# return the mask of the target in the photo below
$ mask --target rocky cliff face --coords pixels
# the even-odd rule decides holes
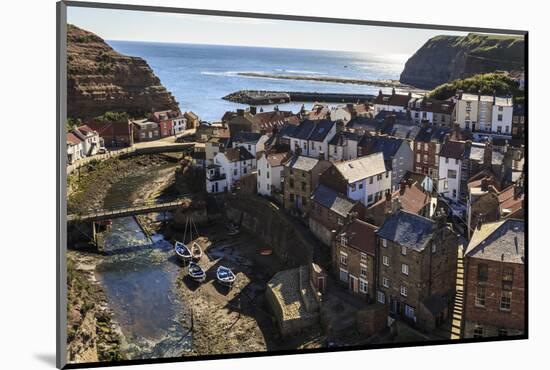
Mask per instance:
[[[127,112],[132,115],[140,115],[155,110],[178,109],[178,105],[171,93],[166,90],[143,58],[122,55],[114,50],[102,39],[96,35],[72,25],[68,25],[67,36],[67,44],[68,116],[72,118],[91,118],[102,114],[108,111]]]
[[[422,88],[429,89],[452,80],[469,77],[476,74],[493,72],[497,70],[520,70],[524,68],[524,38],[520,36],[499,36],[472,34],[465,36],[437,36],[430,39],[406,62],[405,67],[400,77],[400,82]]]

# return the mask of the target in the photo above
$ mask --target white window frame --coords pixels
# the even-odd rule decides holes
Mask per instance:
[[[359,291],[362,293],[367,294],[368,292],[368,281],[364,279],[360,278],[359,281]]]
[[[384,266],[388,266],[390,265],[389,262],[389,257],[387,256],[383,256],[383,264]]]
[[[388,278],[384,277],[383,276],[382,283],[383,287],[388,288],[390,287],[390,282]]]
[[[405,256],[407,255],[407,248],[406,246],[402,246],[401,249],[401,254]]]
[[[406,286],[402,285],[401,284],[400,291],[401,296],[406,297],[407,297],[408,291]]]
[[[384,292],[380,291],[378,291],[377,294],[377,301],[380,303],[385,304],[385,296]]]
[[[360,265],[360,276],[363,277],[367,277],[368,271],[367,265],[362,263]],[[363,273],[364,270],[364,275]]]
[[[401,270],[402,274],[407,275],[408,277],[409,273],[409,267],[408,265],[403,263],[401,267]]]

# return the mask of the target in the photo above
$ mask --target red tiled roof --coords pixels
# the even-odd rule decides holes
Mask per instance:
[[[81,143],[82,141],[81,139],[77,137],[74,133],[70,132],[68,134],[67,132],[66,140],[67,142],[72,144],[73,145],[77,145]]]
[[[393,94],[379,94],[376,98],[373,103],[375,104],[382,105],[388,105],[397,106],[408,107],[408,103],[411,98],[409,95]]]
[[[514,196],[515,190],[513,184],[498,194],[498,201],[499,199],[501,214],[504,209],[511,211],[509,213],[513,213],[519,210],[523,207],[523,201],[524,197],[523,192],[515,198]]]
[[[392,194],[392,199],[400,199],[401,209],[410,213],[419,214],[422,209],[428,204],[430,203],[431,199],[430,194],[426,192],[415,182],[411,186],[407,185],[403,186],[403,191],[402,193],[401,188],[393,193]],[[382,207],[386,201],[385,196],[383,198],[371,206],[370,208],[378,207]]]
[[[463,159],[463,157],[465,149],[465,144],[464,142],[454,141],[449,141],[444,144],[443,145],[440,151],[439,155],[442,157],[452,158],[459,159]]]

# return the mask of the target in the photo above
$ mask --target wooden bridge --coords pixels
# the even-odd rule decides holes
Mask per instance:
[[[160,212],[173,210],[181,207],[189,203],[192,198],[189,196],[182,196],[166,201],[153,200],[130,206],[123,206],[118,208],[104,209],[93,211],[87,213],[71,214],[67,216],[67,221],[70,222],[76,221],[89,222],[94,222],[107,220],[111,219],[155,212]]]

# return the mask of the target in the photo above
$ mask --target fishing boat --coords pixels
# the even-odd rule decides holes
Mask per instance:
[[[176,240],[175,245],[175,250],[176,254],[180,260],[186,262],[192,259],[192,254],[188,247],[183,243]]]
[[[216,273],[217,279],[222,285],[226,285],[227,286],[232,287],[233,284],[235,280],[235,276],[231,269],[228,268],[223,266],[219,266]]]
[[[206,273],[205,272],[198,264],[194,262],[190,262],[189,266],[188,267],[188,273],[190,277],[194,280],[199,282],[203,282],[204,281],[206,277]]]
[[[202,249],[198,243],[197,242],[193,242],[191,250],[192,258],[195,260],[200,260],[203,254]]]

